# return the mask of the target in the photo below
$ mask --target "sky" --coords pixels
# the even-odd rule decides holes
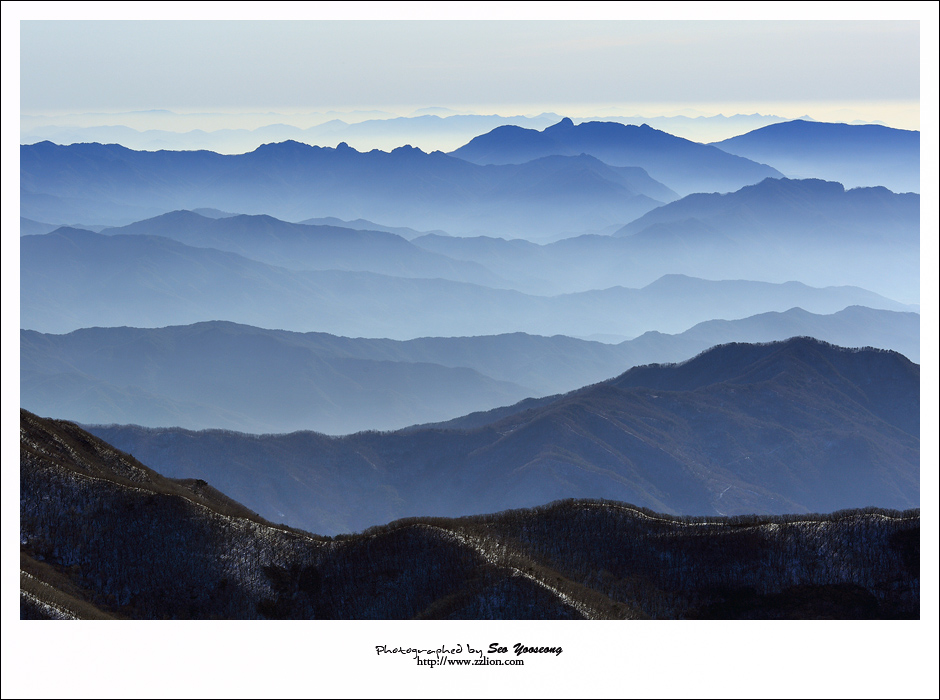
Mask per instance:
[[[166,109],[181,112],[296,112],[380,109],[403,115],[422,107],[441,106],[472,113],[528,114],[550,111],[572,115],[610,113],[655,115],[691,108],[708,113],[774,113],[795,117],[814,111],[818,120],[837,113],[905,128],[918,128],[920,50],[917,21],[687,21],[624,21],[613,3],[606,20],[242,21],[35,20],[21,23],[21,115]]]
[[[183,112],[308,111],[379,109],[401,114],[430,106],[485,113],[664,114],[690,108],[706,113],[773,113],[795,118],[879,120],[900,128],[921,128],[936,163],[936,3],[504,3],[264,3],[107,3],[3,3],[4,201],[4,237],[15,241],[18,115],[163,109]],[[807,684],[822,695],[891,694],[893,667],[935,669],[935,658],[908,657],[908,646],[872,645],[865,635],[836,636],[842,653],[801,656],[799,672],[777,673],[777,660],[788,640],[798,642],[805,628],[757,628],[775,642],[771,651],[756,645],[735,648],[739,663],[732,670],[720,662],[722,624],[644,629],[642,635],[597,636],[600,625],[564,630],[544,625],[487,625],[459,641],[571,645],[562,662],[540,664],[531,673],[501,674],[498,689],[528,697],[537,677],[548,694],[622,696],[625,682],[635,694],[707,694],[710,689],[743,697],[769,687],[761,672],[774,672],[773,687],[783,695],[804,693]],[[17,637],[57,651],[57,676],[68,682],[83,671],[81,650],[87,647],[119,669],[165,646],[194,669],[186,689],[192,693],[244,692],[245,669],[269,668],[264,693],[292,692],[282,684],[305,671],[294,690],[296,694],[399,688],[421,697],[437,689],[410,668],[393,675],[371,661],[370,645],[453,643],[453,627],[404,628],[367,622],[355,627],[323,624],[299,637],[299,626],[253,626],[252,638],[263,641],[246,654],[243,627],[186,626],[187,634],[167,636],[128,622],[119,633],[70,628],[53,637],[17,626]],[[18,345],[16,243],[4,246],[4,426],[17,411]],[[158,20],[217,18],[221,11],[235,19],[328,18],[335,21],[199,22]],[[451,678],[467,693],[487,693],[484,673]],[[935,350],[924,351],[924,385],[936,388]],[[4,622],[17,617],[4,560]],[[659,662],[646,653],[649,640],[661,640],[674,653]],[[175,690],[169,674],[148,674],[153,692]],[[16,509],[4,501],[4,537],[17,530]],[[936,281],[936,245],[921,274],[926,285]],[[914,18],[929,18],[931,44],[922,46]],[[923,598],[925,619],[936,620],[936,596]],[[875,649],[885,678],[870,676],[877,665],[864,665]],[[101,691],[121,696],[120,672]],[[927,319],[936,318],[934,296],[922,299]],[[213,670],[227,668],[228,675],[201,672],[207,649]],[[845,675],[832,672],[849,662],[866,673]],[[32,679],[46,670],[18,657]],[[684,675],[671,673],[676,653],[683,654]],[[348,673],[334,684],[323,664]],[[4,431],[4,465],[15,459]],[[587,685],[579,669],[597,679],[610,685]],[[293,635],[291,643],[274,646],[278,635]],[[564,21],[527,21],[536,10],[540,16]],[[219,663],[219,654],[229,654],[229,666]],[[678,15],[691,21],[661,21]],[[483,17],[514,21],[471,21]],[[343,21],[363,17],[384,21]]]

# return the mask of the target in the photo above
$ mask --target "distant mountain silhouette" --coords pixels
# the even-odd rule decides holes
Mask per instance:
[[[350,221],[346,221],[333,217],[317,217],[298,222],[298,223],[310,225],[321,225],[372,231],[382,231],[395,234],[409,241],[420,236],[429,234],[444,235],[449,235],[442,231],[419,231],[406,227],[390,227],[363,219],[358,219]]]
[[[266,214],[291,221],[327,216],[349,219],[364,218],[417,229],[442,229],[456,234],[487,233],[542,236],[590,230],[633,219],[669,199],[669,190],[638,169],[612,167],[588,156],[548,159],[541,163],[483,167],[438,152],[426,153],[409,146],[363,154],[343,143],[335,148],[323,148],[287,141],[265,145],[247,154],[226,156],[207,151],[133,151],[116,145],[82,144],[59,146],[46,142],[21,147],[21,206],[23,217],[47,221],[89,220],[120,225],[174,210],[206,207],[249,214]]]
[[[477,135],[502,124],[511,123],[540,128],[557,121],[557,115],[547,114],[534,117],[489,115],[416,115],[405,117],[376,113],[372,119],[361,119],[361,115],[343,114],[336,118],[308,127],[283,123],[269,124],[255,128],[197,129],[188,128],[137,129],[113,125],[87,126],[83,127],[48,125],[28,129],[22,135],[21,143],[34,143],[46,140],[59,144],[92,143],[115,143],[135,150],[208,150],[228,154],[239,154],[249,152],[266,143],[293,140],[312,145],[326,146],[345,141],[359,150],[383,149],[390,150],[404,143],[410,143],[425,150],[452,150]],[[278,115],[284,119],[290,119],[289,115]],[[107,115],[112,121],[116,115]],[[121,117],[131,123],[126,115]]]
[[[730,194],[693,194],[652,211],[622,228],[614,235],[632,237],[632,248],[651,257],[678,250],[678,269],[688,269],[682,260],[700,260],[699,267],[715,266],[717,276],[727,276],[726,264],[741,269],[751,279],[773,279],[774,268],[810,284],[856,284],[905,301],[919,300],[920,242],[920,195],[896,194],[882,187],[846,190],[840,183],[817,180],[768,179]]]
[[[40,222],[22,217],[20,217],[20,235],[41,235],[52,231],[60,227],[59,225]]]
[[[878,310],[857,306],[850,306],[843,310],[829,315],[813,314],[797,307],[784,312],[769,312],[738,320],[712,320],[703,322],[680,334],[671,336],[655,332],[648,332],[630,341],[626,341],[615,347],[626,347],[647,359],[635,364],[648,364],[657,356],[662,363],[682,360],[715,345],[731,342],[768,342],[796,336],[809,336],[843,347],[871,347],[896,351],[916,363],[920,363],[920,314]]]
[[[769,177],[780,177],[781,173],[771,167],[738,156],[730,157],[728,153],[714,147],[693,142],[647,126],[626,125],[614,122],[584,122],[575,126],[568,117],[541,131],[508,125],[478,136],[451,154],[477,164],[509,164],[522,163],[552,155],[570,156],[588,154],[614,166],[630,166],[642,168],[652,177],[682,195],[694,192],[719,192],[732,191]]]
[[[167,118],[162,129],[146,128],[134,119],[138,114],[100,115],[99,119],[110,121],[110,125],[66,125],[67,119],[50,119],[43,125],[42,119],[32,118],[22,125],[21,144],[31,144],[46,140],[63,145],[78,143],[115,143],[136,150],[208,150],[229,154],[246,153],[265,143],[293,140],[312,145],[329,146],[343,141],[361,151],[376,148],[390,150],[405,142],[426,150],[453,150],[478,135],[507,124],[540,130],[559,121],[559,114],[545,113],[531,117],[442,113],[413,114],[407,118],[375,113],[374,118],[362,119],[362,114],[342,114],[335,118],[313,126],[274,123],[253,128],[192,128],[195,122],[184,115]],[[734,136],[784,119],[777,116],[756,114],[727,116],[611,116],[586,118],[581,121],[608,121],[640,125],[644,123],[674,135],[705,143]],[[291,118],[287,115],[272,115],[272,119],[285,122]],[[118,119],[137,128],[112,123]]]
[[[623,503],[594,500],[566,500],[538,508],[458,519],[418,518],[331,539],[268,522],[200,479],[168,479],[70,423],[46,420],[21,410],[20,433],[20,619],[574,619],[701,618],[917,618],[919,614],[919,512],[871,508],[828,515],[718,518],[675,518]]]
[[[816,180],[769,179],[728,194],[694,194],[655,209],[610,235],[582,235],[539,246],[528,241],[480,237],[466,238],[425,235],[412,240],[416,245],[450,257],[480,263],[501,277],[513,281],[517,290],[539,294],[561,294],[614,286],[643,286],[666,274],[675,273],[711,279],[750,279],[777,283],[796,279],[813,286],[856,285],[908,302],[919,301],[919,195],[893,193],[883,188],[845,190],[841,184]]]
[[[470,430],[432,428],[332,438],[313,433],[260,437],[217,431],[194,432],[115,426],[89,427],[94,434],[171,476],[204,478],[257,512],[322,534],[349,531],[411,515],[461,515],[534,505],[562,497],[611,497],[667,512],[699,515],[823,511],[879,503],[892,507],[914,507],[919,501],[919,367],[896,353],[868,350],[849,351],[808,339],[794,339],[777,344],[720,346],[678,366],[646,366]]]
[[[439,278],[470,282],[495,287],[506,287],[510,285],[477,263],[453,260],[414,246],[395,234],[330,226],[294,224],[263,215],[234,215],[217,218],[208,218],[191,211],[177,211],[122,227],[107,229],[102,233],[162,236],[193,246],[233,252],[258,261],[297,270],[330,270],[369,271],[404,277]]]
[[[341,337],[320,333],[303,334],[213,322],[157,329],[89,328],[58,336],[21,331],[20,404],[36,413],[88,423],[131,423],[149,426],[175,426],[189,429],[220,428],[260,433],[307,429],[336,435],[370,429],[396,429],[418,423],[435,423],[513,403],[526,397],[557,394],[613,377],[634,365],[685,360],[712,346],[732,341],[763,342],[805,334],[848,347],[874,347],[897,350],[916,362],[919,358],[919,315],[852,307],[832,315],[820,316],[796,308],[733,321],[707,321],[675,336],[652,332],[614,346],[561,336],[547,337],[522,334],[445,338],[422,338],[406,341]],[[455,426],[477,425],[477,415],[451,423]]]
[[[856,125],[796,120],[767,126],[711,144],[729,153],[770,164],[790,178],[819,178],[841,182],[848,188],[883,186],[895,192],[920,192],[920,133],[877,125]]]
[[[21,335],[21,397],[24,405],[46,415],[66,416],[85,422],[233,429],[258,433],[313,429],[335,435],[367,429],[385,430],[452,417],[521,400],[533,391],[510,381],[497,381],[466,367],[447,367],[429,362],[382,359],[379,353],[353,352],[368,341],[270,331],[228,323],[212,322],[158,329],[90,328],[59,337],[23,331]],[[354,351],[342,351],[345,343]]]
[[[913,194],[896,194],[882,187],[846,190],[840,183],[813,180],[769,179],[728,194],[694,194],[656,209],[626,225],[615,235],[638,235],[655,224],[669,225],[678,230],[693,223],[701,223],[726,235],[788,238],[791,242],[822,239],[830,243],[889,243],[908,246],[919,243],[919,220],[920,196]],[[662,229],[648,235],[663,235]]]
[[[228,252],[188,246],[162,237],[139,235],[105,235],[64,228],[43,236],[21,237],[21,327],[42,332],[64,332],[95,326],[157,327],[188,324],[210,319],[307,332],[313,330],[342,335],[405,339],[426,336],[486,335],[520,331],[541,335],[587,336],[599,332],[636,336],[648,330],[680,332],[701,321],[717,318],[740,318],[768,311],[782,311],[798,306],[814,313],[832,313],[851,305],[905,311],[913,309],[859,288],[841,287],[818,289],[797,283],[773,284],[739,281],[708,281],[672,275],[637,290],[620,287],[552,297],[544,297],[440,279],[416,279],[349,271],[297,271],[271,266]]]

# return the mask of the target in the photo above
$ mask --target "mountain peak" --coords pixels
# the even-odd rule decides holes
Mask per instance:
[[[404,154],[419,154],[426,155],[422,149],[413,146],[409,144],[405,144],[405,145],[394,148],[390,153],[399,155]]]
[[[269,153],[280,154],[290,152],[301,152],[313,149],[319,150],[319,147],[314,146],[291,139],[280,142],[275,142],[263,144],[259,146],[252,152],[257,154],[262,153],[266,154]]]
[[[553,131],[563,130],[575,127],[573,122],[569,117],[565,117],[556,124],[545,128],[542,133],[545,133]]]

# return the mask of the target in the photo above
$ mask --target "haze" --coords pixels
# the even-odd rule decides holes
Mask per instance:
[[[878,120],[899,128],[918,128],[919,64],[919,25],[916,21],[806,22],[731,21],[697,22],[647,21],[425,21],[266,21],[24,21],[21,25],[21,115],[168,109],[178,112],[273,113],[379,110],[406,116],[415,110],[439,105],[461,113],[535,114],[552,110],[572,117],[667,114],[690,109],[708,114],[762,111],[794,119],[810,111],[815,119]],[[201,123],[199,129],[228,127],[221,119],[217,124]]]

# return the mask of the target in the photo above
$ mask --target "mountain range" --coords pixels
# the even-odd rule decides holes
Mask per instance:
[[[349,224],[338,219],[309,220],[296,225],[270,217],[176,211],[119,228],[105,229],[103,233],[159,235],[198,247],[230,251],[265,263],[294,269],[367,271],[403,277],[448,279],[539,295],[561,294],[618,286],[641,286],[671,272],[713,279],[748,279],[781,282],[796,278],[816,286],[853,284],[911,302],[919,297],[919,195],[898,195],[881,188],[845,190],[839,183],[810,180],[768,180],[725,195],[695,194],[663,206],[614,231],[614,235],[583,235],[541,245],[522,240],[485,237],[464,238],[377,225],[364,220]]]
[[[796,120],[766,126],[711,144],[727,152],[771,165],[791,178],[818,178],[840,182],[849,188],[882,186],[896,192],[920,192],[920,132],[898,129],[875,124],[861,125]]]
[[[234,123],[233,115],[196,115],[127,113],[120,115],[124,125],[112,125],[116,115],[63,115],[59,117],[22,117],[21,143],[29,144],[47,140],[63,145],[88,142],[115,143],[137,150],[209,150],[228,154],[243,153],[273,141],[294,140],[312,145],[331,146],[343,141],[360,150],[380,149],[390,150],[406,142],[427,151],[455,149],[479,134],[506,124],[538,129],[557,123],[561,117],[550,112],[531,116],[474,115],[431,110],[398,117],[391,114],[344,114],[309,116],[305,119],[283,114],[241,119],[241,124]],[[774,115],[739,114],[730,116],[612,116],[602,120],[638,125],[645,123],[674,135],[700,142],[714,141],[784,120]],[[577,121],[597,121],[601,118],[584,118]],[[220,122],[231,126],[219,129]]]
[[[541,131],[510,125],[502,126],[479,136],[452,152],[454,156],[479,164],[519,164],[550,156],[573,156],[587,154],[613,166],[630,166],[642,168],[654,178],[682,195],[698,192],[724,192],[736,190],[769,177],[782,177],[781,173],[773,168],[710,146],[680,138],[646,125],[626,125],[613,122],[583,122],[576,125],[568,117]]]
[[[694,194],[656,209],[624,226],[616,235],[633,236],[641,234],[662,236],[662,230],[650,231],[653,226],[704,224],[711,229],[734,237],[749,235],[767,240],[778,237],[799,245],[825,237],[833,245],[884,243],[905,246],[919,245],[920,197],[913,193],[897,194],[883,187],[847,189],[840,183],[813,179],[796,180],[770,178],[727,194]]]
[[[399,120],[363,112],[346,123],[308,114],[302,126],[262,124],[270,115],[247,115],[230,130],[209,134],[119,134],[120,139],[180,138],[230,143],[268,137],[250,152],[137,151],[118,144],[40,142],[20,148],[21,618],[808,618],[915,618],[919,616],[920,390],[920,259],[919,132],[747,117],[759,129],[719,143],[696,143],[643,124],[573,120],[545,114],[511,124],[434,107]],[[389,139],[389,151],[311,146],[289,138],[315,134]],[[402,145],[405,133],[447,139],[466,132],[450,154]],[[141,112],[138,126],[173,114]]]
[[[254,326],[301,331],[315,330],[339,335],[406,339],[425,336],[485,335],[519,331],[542,335],[588,336],[600,332],[634,337],[648,330],[679,333],[698,322],[720,317],[739,318],[768,311],[783,311],[797,306],[814,313],[832,313],[851,305],[902,311],[913,309],[857,287],[812,288],[798,283],[774,284],[743,281],[706,281],[671,274],[639,289],[619,287],[551,297],[536,296],[449,280],[394,277],[369,272],[289,270],[264,264],[229,252],[193,247],[163,237],[142,235],[106,235],[64,228],[46,235],[21,237],[21,328],[56,334],[93,326],[157,327],[223,319]]]
[[[624,503],[570,500],[535,509],[455,520],[423,518],[397,522],[357,536],[326,538],[266,521],[200,479],[169,479],[69,423],[45,420],[21,411],[21,492],[20,619],[402,619],[917,618],[919,614],[919,512],[867,509],[822,516],[719,518],[673,518]]]
[[[518,333],[495,336],[422,338],[406,341],[339,337],[326,334],[267,330],[225,322],[209,322],[160,329],[118,328],[87,328],[60,336],[21,330],[20,405],[41,415],[67,418],[84,423],[130,423],[154,427],[217,428],[256,433],[280,433],[304,429],[335,435],[370,429],[391,430],[422,423],[439,422],[537,397],[561,393],[610,378],[635,365],[685,360],[714,345],[730,342],[768,342],[805,334],[848,347],[874,347],[899,351],[915,362],[919,360],[919,314],[851,307],[831,315],[815,315],[798,308],[731,321],[708,320],[676,336],[651,332],[614,346],[562,336],[545,337]]]
[[[517,289],[538,293],[572,292],[615,285],[642,286],[664,274],[677,273],[712,279],[746,279],[780,282],[796,279],[815,286],[852,284],[912,303],[919,298],[919,194],[895,194],[881,187],[847,190],[837,181],[768,179],[728,194],[693,194],[650,211],[609,235],[588,235],[569,238],[544,245],[488,237],[460,238],[430,234],[413,239],[413,244],[456,259],[477,262],[503,278],[516,280]]]
[[[112,426],[90,426],[89,431],[169,476],[203,478],[262,516],[323,534],[354,531],[402,517],[419,515],[456,516],[534,506],[560,498],[614,498],[668,513],[713,514],[824,512],[879,503],[884,507],[915,508],[919,501],[919,366],[891,351],[839,349],[810,338],[761,345],[733,344],[717,347],[679,365],[648,365],[563,396],[523,404],[472,427],[427,427],[389,433],[361,433],[336,439],[308,431],[270,437],[227,432]]]
[[[214,210],[178,211],[102,232],[158,235],[196,246],[230,251],[266,263],[296,269],[365,271],[411,278],[439,278],[540,295],[556,295],[618,286],[641,287],[670,272],[711,279],[747,279],[781,283],[795,278],[814,286],[856,285],[909,303],[919,300],[919,194],[895,194],[883,188],[846,189],[839,183],[813,180],[769,179],[726,195],[695,194],[655,209],[624,226],[611,228],[612,235],[582,235],[540,245],[526,240],[485,237],[460,237],[385,226],[364,220],[345,222],[334,217],[293,224],[264,215],[221,215]],[[55,227],[24,219],[20,234],[48,232]]]
[[[322,148],[289,141],[265,145],[245,154],[227,156],[207,151],[133,151],[118,145],[82,144],[59,146],[46,142],[21,147],[21,216],[43,222],[93,221],[100,224],[122,225],[174,210],[207,207],[250,214],[265,214],[292,221],[327,216],[349,219],[364,218],[417,229],[442,229],[457,234],[487,233],[544,236],[595,229],[632,220],[674,196],[669,188],[651,178],[639,167],[614,167],[589,156],[549,157],[527,164],[482,167],[440,152],[428,153],[405,145],[388,152],[375,150],[363,154],[343,143],[335,148]]]
[[[231,252],[271,265],[297,270],[332,270],[367,271],[400,277],[439,278],[497,287],[509,287],[510,283],[493,274],[478,263],[452,259],[416,246],[392,233],[327,225],[293,224],[265,215],[234,215],[216,218],[210,218],[191,211],[176,211],[121,227],[105,229],[101,232],[108,235],[138,235],[161,236],[198,248],[209,248]]]

